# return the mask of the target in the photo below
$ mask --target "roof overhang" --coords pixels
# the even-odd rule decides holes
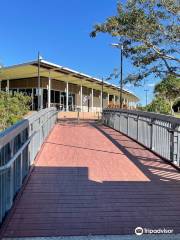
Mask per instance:
[[[85,87],[92,88],[97,90],[101,90],[102,88],[102,80],[73,70],[53,63],[44,60],[40,60],[40,76],[43,77],[51,77],[51,79],[54,79],[79,85],[81,85]],[[33,62],[29,62],[21,64],[11,66],[0,69],[0,79],[7,80],[20,79],[33,77],[37,77],[38,73],[38,61],[31,61]],[[121,90],[115,85],[111,84],[107,82],[104,82],[104,92],[115,95],[119,96],[119,92]],[[139,101],[139,98],[129,91],[124,89],[123,90],[123,95],[128,96],[128,100],[129,99],[135,102]]]

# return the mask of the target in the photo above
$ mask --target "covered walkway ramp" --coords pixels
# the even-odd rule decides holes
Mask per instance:
[[[86,235],[104,235],[109,234],[113,235],[134,234],[135,227],[140,227],[150,229],[156,229],[160,228],[173,229],[173,233],[180,233],[180,172],[148,150],[124,135],[112,129],[97,122],[82,122],[78,124],[74,122],[65,122],[60,124],[56,124],[52,131],[44,143],[36,159],[34,168],[19,194],[15,203],[3,226],[2,235],[4,238],[17,237],[41,237]]]

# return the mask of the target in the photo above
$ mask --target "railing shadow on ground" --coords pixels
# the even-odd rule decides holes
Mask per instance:
[[[169,183],[153,181],[152,175],[150,181],[104,181],[101,183],[89,178],[89,171],[87,167],[35,167],[35,168],[18,204],[15,209],[11,219],[4,233],[4,237],[47,236],[85,235],[112,234],[134,234],[135,227],[139,226],[150,229],[173,229],[173,233],[180,233],[180,224],[179,215],[180,211],[179,204],[180,197],[179,190],[179,185],[173,178]]]
[[[122,134],[123,133],[114,134],[114,130],[106,126],[103,126],[99,124],[93,124],[93,126],[109,139],[112,143],[116,146],[142,171],[146,176],[152,180],[158,180],[160,179],[158,174],[162,174],[161,176],[161,180],[167,181],[171,181],[172,179],[167,176],[169,176],[169,172],[174,172],[175,174],[173,177],[173,181],[180,181],[180,171],[172,167],[170,169],[166,167],[170,164],[169,163],[164,161],[149,150],[139,144],[135,142],[131,139]],[[145,153],[146,157],[142,157]],[[161,172],[156,171],[155,173],[155,169],[160,171]],[[158,166],[158,162],[160,166],[159,168]],[[128,141],[128,147],[126,143],[127,143]],[[163,175],[162,171],[164,171]],[[119,138],[116,137],[119,136]],[[149,167],[148,165],[149,162]]]

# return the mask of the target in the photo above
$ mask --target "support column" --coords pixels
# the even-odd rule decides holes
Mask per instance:
[[[92,87],[91,98],[91,112],[93,112],[94,104],[93,99],[94,101],[93,97],[94,93],[93,95],[93,89]]]
[[[1,84],[2,80],[0,80],[0,93],[1,91]]]
[[[137,103],[135,101],[134,106],[136,110],[137,107]]]
[[[6,92],[9,93],[9,80],[7,80],[7,83]]]
[[[80,106],[81,112],[83,112],[83,108],[82,110],[83,107],[83,103],[82,105],[83,102],[82,95],[82,84],[80,87]]]
[[[113,97],[114,106],[116,104],[115,99],[115,94]]]
[[[41,109],[43,109],[43,88],[41,88]]]
[[[49,72],[48,85],[48,108],[52,107],[51,106],[51,79],[50,74]]]
[[[103,96],[101,95],[103,95],[101,90],[100,97],[100,110],[102,113],[103,100]]]
[[[128,97],[126,100],[127,108],[129,108]]]
[[[68,106],[69,98],[69,86],[67,81],[66,84],[66,110],[68,113],[69,109],[69,104]]]
[[[109,104],[109,92],[108,94],[108,106]]]

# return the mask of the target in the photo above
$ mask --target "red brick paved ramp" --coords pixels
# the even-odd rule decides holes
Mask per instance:
[[[161,228],[173,229],[175,234],[180,232],[180,173],[175,169],[141,146],[119,133],[109,128],[96,123],[82,123],[78,125],[73,124],[56,125],[43,147],[41,152],[38,157],[35,167],[29,179],[19,200],[11,213],[8,223],[4,230],[4,237],[30,237],[51,236],[113,234],[134,234],[134,229],[138,226],[154,229]]]

